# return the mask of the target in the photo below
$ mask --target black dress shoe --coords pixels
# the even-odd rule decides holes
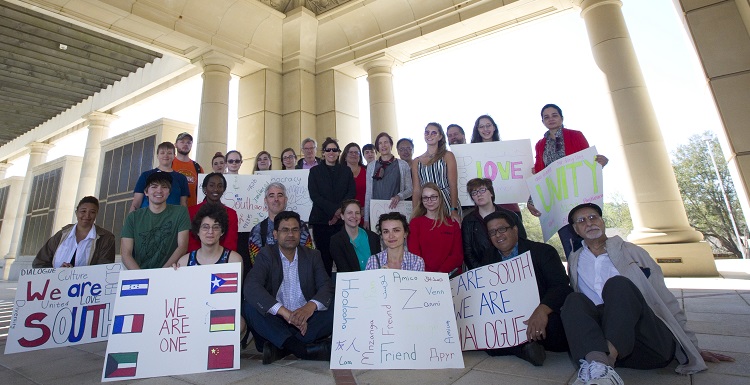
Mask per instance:
[[[304,359],[308,360],[329,361],[331,356],[331,341],[325,341],[327,342],[322,342],[311,344],[306,347],[307,353]]]
[[[289,354],[285,349],[280,349],[268,341],[266,341],[263,346],[263,358],[262,362],[264,366],[272,363],[283,358]]]
[[[546,353],[544,347],[536,341],[532,341],[525,344],[515,353],[517,357],[521,358],[535,366],[542,366],[546,358]]]

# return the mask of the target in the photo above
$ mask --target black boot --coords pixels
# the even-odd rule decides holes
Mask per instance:
[[[262,362],[264,366],[272,363],[285,357],[290,353],[284,349],[278,348],[270,342],[266,341],[263,347],[263,358]]]
[[[331,341],[326,341],[324,342],[315,343],[307,346],[307,353],[304,358],[305,359],[309,360],[326,361],[330,361],[331,353]]]
[[[517,357],[521,358],[535,366],[542,366],[546,358],[546,353],[544,347],[536,341],[531,341],[521,346],[515,353]]]

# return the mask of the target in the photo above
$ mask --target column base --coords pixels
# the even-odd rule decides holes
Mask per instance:
[[[4,264],[2,272],[2,276],[0,276],[0,279],[5,280],[5,281],[9,280],[11,266],[13,265],[16,259],[14,258],[5,258],[3,261]]]
[[[20,275],[20,271],[24,269],[31,269],[35,256],[19,256],[14,259],[5,259],[5,266],[3,270],[3,279],[7,281],[17,281]]]
[[[665,276],[676,277],[714,277],[719,276],[714,260],[713,254],[709,244],[704,241],[699,242],[666,244],[654,244],[638,245],[647,251],[650,255],[660,266]]]

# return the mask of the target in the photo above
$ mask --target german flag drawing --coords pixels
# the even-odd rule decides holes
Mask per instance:
[[[235,331],[235,309],[229,309],[225,310],[210,310],[210,327],[209,332]]]

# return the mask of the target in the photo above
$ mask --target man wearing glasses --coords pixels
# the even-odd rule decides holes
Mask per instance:
[[[490,356],[514,355],[527,361],[536,366],[541,366],[546,358],[545,350],[563,352],[568,350],[568,345],[560,316],[560,310],[567,296],[572,292],[564,267],[556,250],[550,245],[519,238],[518,233],[517,218],[514,214],[501,211],[495,211],[484,218],[488,234],[493,247],[486,252],[480,265],[486,265],[509,260],[528,251],[531,257],[538,288],[540,303],[524,323],[527,327],[526,332],[528,342],[514,347],[486,350]]]
[[[732,357],[699,349],[696,335],[686,328],[687,319],[677,300],[667,287],[660,267],[643,248],[622,240],[619,236],[607,237],[601,208],[592,202],[576,206],[570,212],[568,218],[576,233],[584,239],[583,246],[568,256],[568,270],[573,293],[567,298],[562,308],[562,316],[572,357],[581,363],[576,384],[623,384],[622,380],[614,370],[614,366],[638,369],[664,368],[676,358],[679,364],[674,371],[683,374],[690,374],[707,369],[705,362],[734,361]]]
[[[307,138],[302,141],[301,149],[303,157],[297,163],[296,169],[310,169],[322,163],[322,159],[316,156],[317,148],[317,142],[311,138]]]

